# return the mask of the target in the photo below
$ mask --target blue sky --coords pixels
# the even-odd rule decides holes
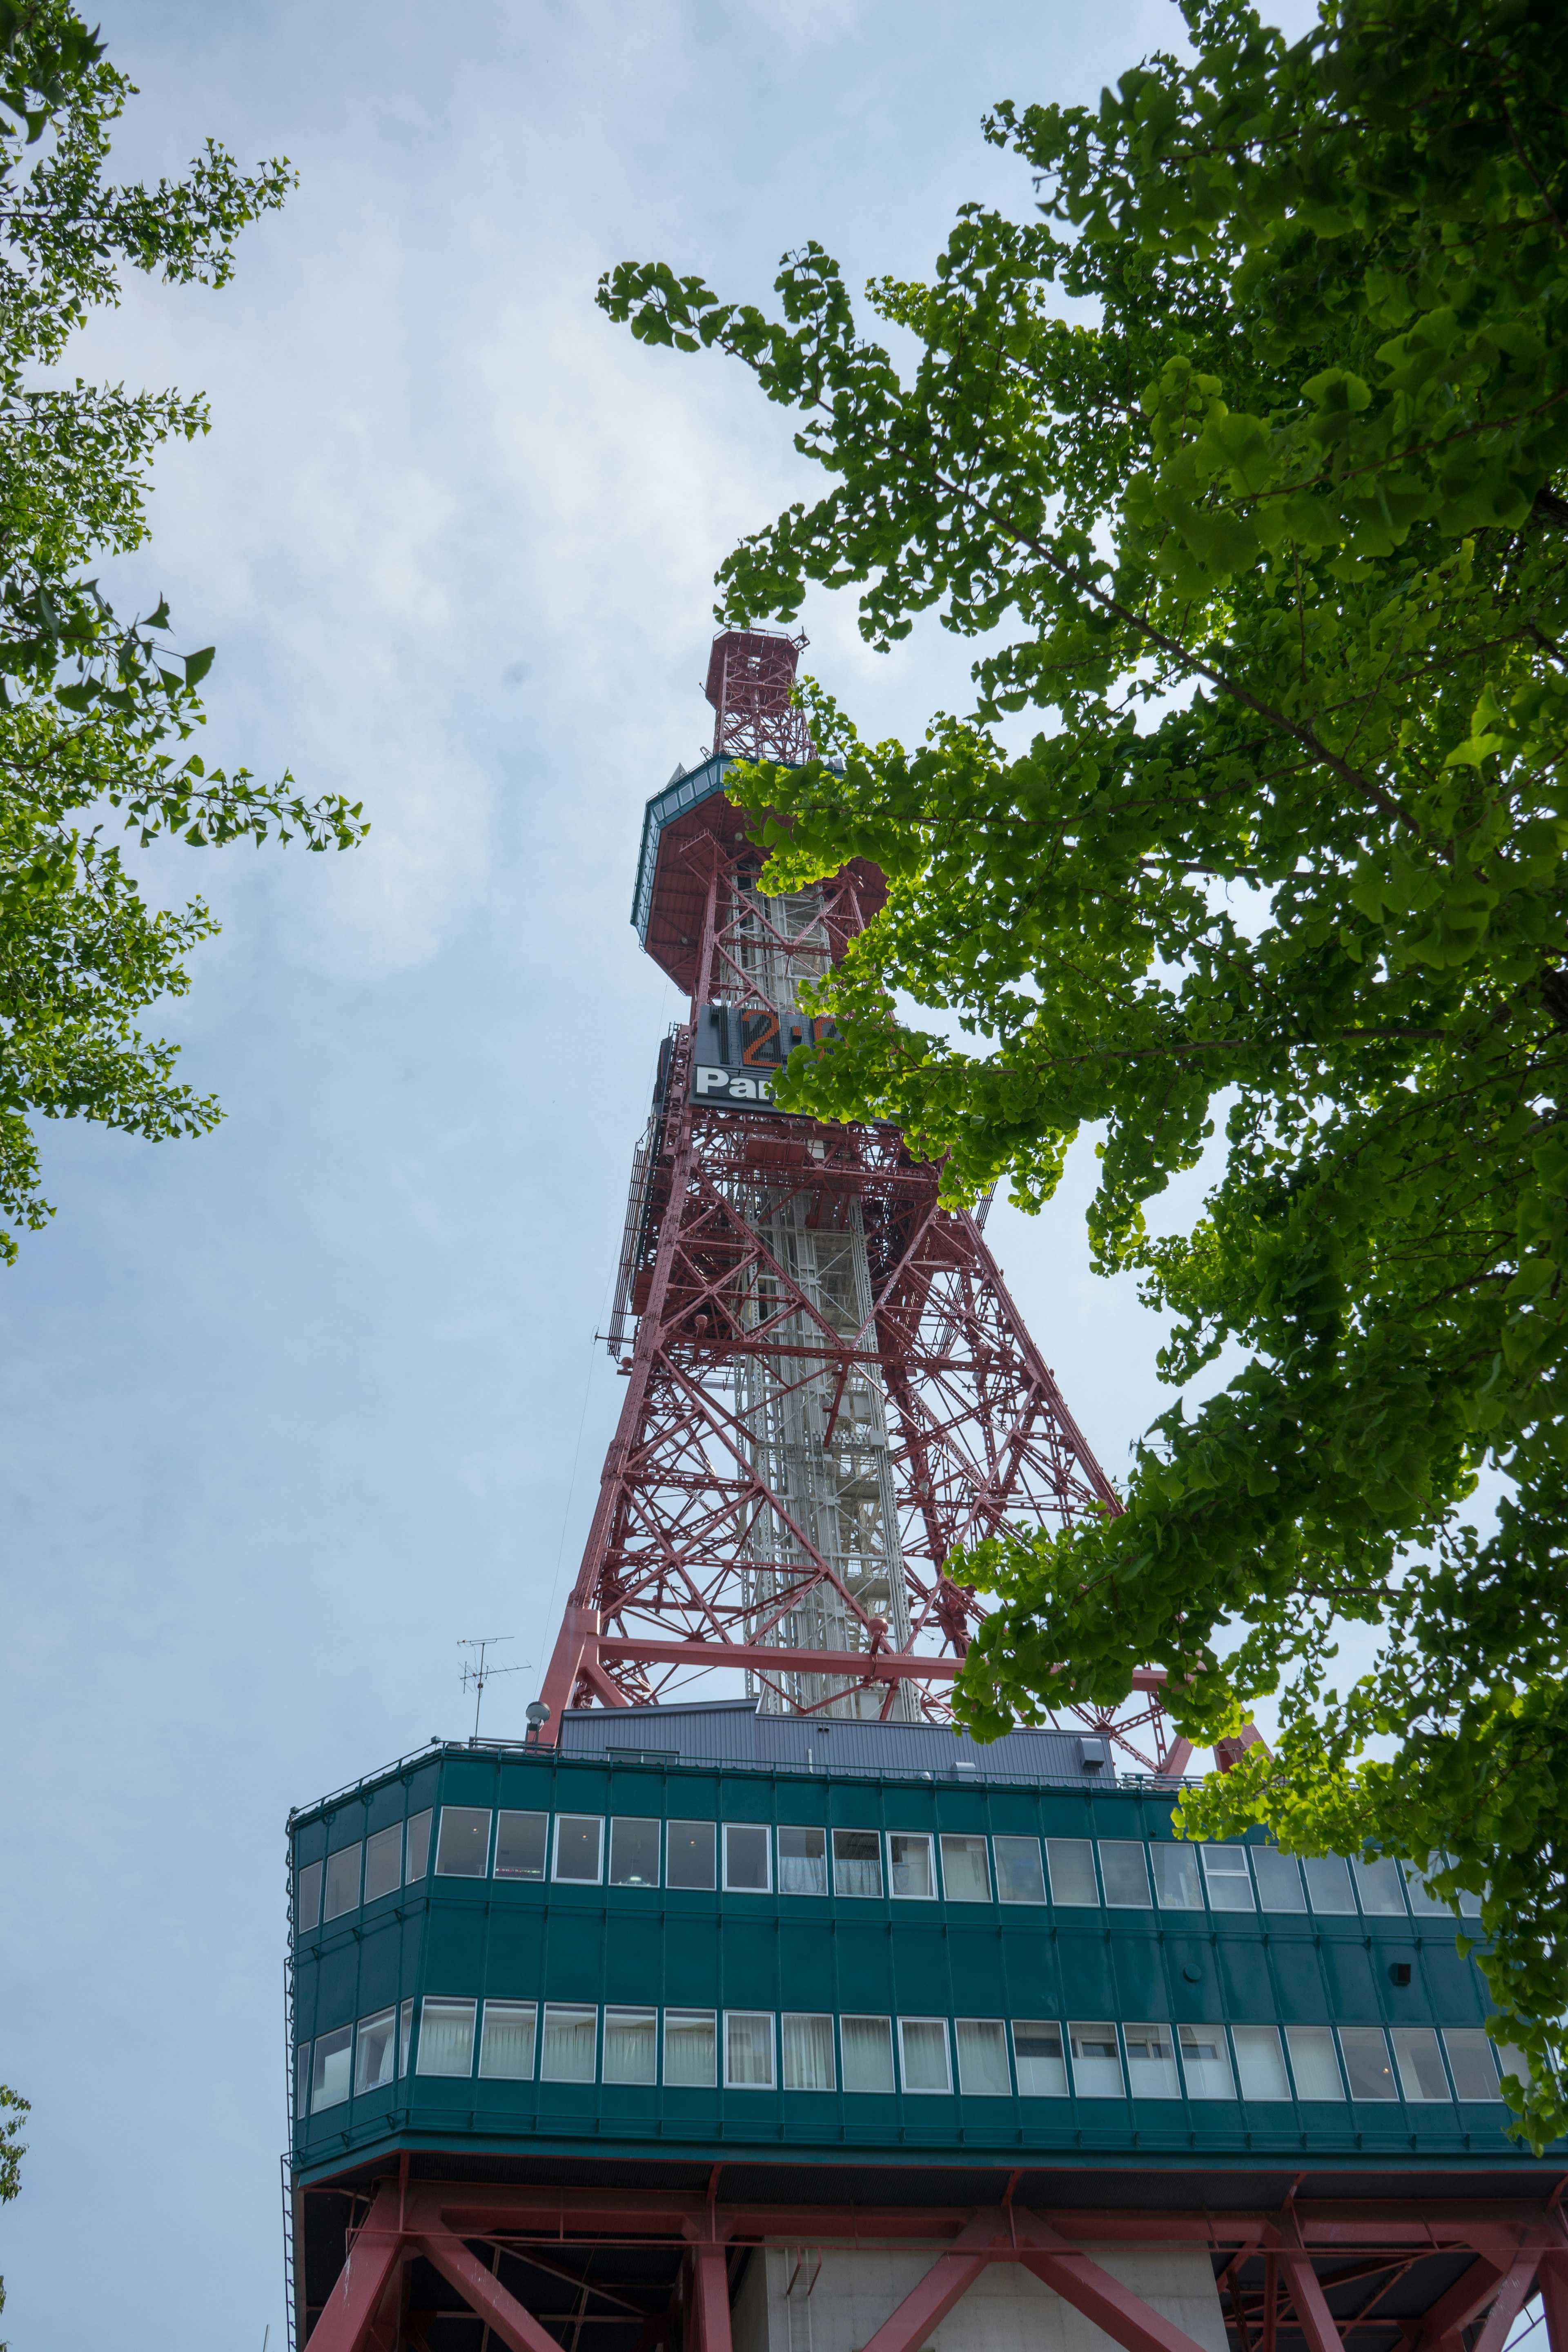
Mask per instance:
[[[658,1034],[679,1008],[626,924],[641,803],[703,740],[711,572],[735,537],[810,487],[784,417],[720,362],[646,352],[593,307],[597,274],[623,257],[658,257],[761,300],[784,247],[817,236],[858,283],[876,271],[922,274],[963,200],[1028,206],[1026,175],[981,142],[979,117],[999,97],[1085,99],[1177,27],[1152,0],[955,7],[868,0],[469,4],[460,12],[281,0],[219,7],[147,1],[104,11],[110,50],[143,88],[121,142],[127,172],[174,170],[211,131],[245,160],[286,152],[303,175],[288,212],[248,233],[235,284],[219,295],[136,286],[72,354],[82,373],[209,392],[215,429],[161,464],[153,548],[118,573],[126,600],[167,593],[186,645],[217,642],[206,751],[364,800],[375,830],[353,858],[168,849],[142,861],[156,895],[205,894],[226,927],[163,1024],[229,1116],[209,1140],[153,1148],[62,1124],[42,1137],[56,1222],[0,1280],[6,1755],[0,2073],[35,2101],[23,2198],[0,2221],[12,2345],[84,2352],[106,2341],[173,2352],[281,2340],[283,1822],[287,1809],[468,1720],[458,1641],[499,1633],[540,1664],[584,1535],[619,1388],[595,1349]],[[996,1211],[991,1237],[1077,1415],[1113,1475],[1154,1411],[1153,1329],[1128,1291],[1087,1275],[1080,1169],[1043,1219]],[[872,731],[916,734],[933,707],[963,703],[969,655],[932,625],[885,660],[860,646],[847,602],[807,607],[811,667]],[[493,1686],[486,1721],[516,1734],[531,1670]],[[181,2295],[161,2275],[177,2226]]]

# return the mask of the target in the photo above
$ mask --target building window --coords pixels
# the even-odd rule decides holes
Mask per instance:
[[[1397,2094],[1384,2036],[1380,2028],[1344,2028],[1340,2031],[1339,2038],[1352,2101],[1394,2101]]]
[[[1298,2101],[1342,2101],[1344,2093],[1331,2029],[1325,2026],[1287,2027],[1286,2040]]]
[[[883,1892],[879,1834],[874,1831],[837,1830],[833,1831],[833,1871],[835,1894],[845,1896],[880,1897]]]
[[[477,2004],[473,2000],[436,1999],[426,1996],[422,2000],[416,2074],[422,2076],[467,2077],[471,2074]]]
[[[1516,2045],[1500,2044],[1498,2048],[1498,2061],[1504,2077],[1512,2076],[1523,2086],[1528,2087],[1533,2083],[1533,2075],[1528,2060],[1523,2051]]]
[[[955,2025],[960,2088],[964,2096],[1011,2096],[1012,2085],[1008,2066],[1005,2031],[1001,2020],[958,2020]]]
[[[858,2015],[840,2017],[840,2032],[843,2084],[846,2094],[892,2094],[894,2086],[890,2018],[884,2016]]]
[[[774,2080],[773,2022],[771,2012],[725,2012],[725,2078],[727,2088],[773,2088]]]
[[[302,2123],[309,2111],[310,2043],[307,2042],[298,2045],[296,2053],[295,2075],[295,2102],[294,2112],[296,2123]]]
[[[771,1881],[768,1830],[764,1825],[730,1822],[723,1825],[723,1854],[724,1885],[727,1891],[769,1892]]]
[[[1436,2032],[1429,2027],[1394,2028],[1390,2032],[1401,2084],[1406,2102],[1447,2102],[1451,2095]]]
[[[1237,2025],[1231,2031],[1243,2098],[1260,2101],[1287,2101],[1291,2096],[1278,2031],[1273,2025]]]
[[[319,1923],[321,1911],[323,1864],[319,1860],[299,1870],[296,1882],[295,1932],[299,1934],[313,1929]]]
[[[409,1818],[406,1826],[406,1855],[405,1884],[413,1884],[424,1879],[427,1870],[432,1818],[432,1811],[427,1809]]]
[[[313,2046],[310,2099],[312,2114],[349,2099],[352,2084],[352,2052],[353,2030],[351,2024],[317,2038]]]
[[[998,1898],[1003,1903],[1043,1905],[1047,1898],[1038,1840],[1032,1837],[999,1836],[993,1840]]]
[[[1115,2023],[1102,2022],[1070,2023],[1068,2030],[1074,2087],[1079,2097],[1122,2097],[1124,2091]]]
[[[366,1904],[401,1886],[404,1827],[400,1822],[374,1835],[366,1841],[363,1898]]]
[[[664,2022],[664,2086],[712,2087],[716,2080],[716,2017],[713,2011],[666,2009]]]
[[[541,2064],[541,2080],[569,2083],[593,2083],[596,2074],[597,2007],[580,2004],[547,2002],[544,2007]]]
[[[711,1822],[670,1821],[666,1827],[666,1885],[672,1888],[711,1890],[715,1887],[715,1827]]]
[[[557,1881],[579,1884],[598,1884],[601,1873],[602,1819],[564,1813],[557,1817],[555,1833],[554,1877]]]
[[[605,2084],[654,2084],[657,2074],[657,2012],[651,2009],[605,2007],[602,2074]]]
[[[1363,1913],[1369,1916],[1405,1916],[1405,1905],[1401,1889],[1401,1874],[1398,1863],[1391,1857],[1382,1857],[1370,1862],[1353,1860],[1352,1866]]]
[[[991,1887],[985,1838],[978,1835],[942,1835],[940,1842],[943,1890],[947,1902],[990,1902]]]
[[[894,1832],[889,1834],[889,1869],[890,1894],[896,1898],[932,1900],[936,1894],[931,1839],[929,1835]]]
[[[486,2000],[483,2010],[479,2073],[482,2078],[531,2081],[533,2077],[537,2007],[533,2001]]]
[[[1157,1899],[1161,1908],[1198,1912],[1204,1907],[1195,1851],[1191,1845],[1173,1841],[1157,1841],[1151,1845],[1151,1856]]]
[[[1217,1911],[1250,1911],[1255,1907],[1246,1847],[1239,1844],[1205,1844],[1200,1848],[1209,1905]]]
[[[502,1811],[498,1814],[494,1869],[495,1877],[537,1881],[544,1879],[546,1864],[548,1815],[541,1811]]]
[[[1048,1838],[1045,1844],[1049,1871],[1051,1899],[1058,1906],[1099,1906],[1100,1895],[1090,1840]]]
[[[1501,2097],[1492,2044],[1483,2029],[1445,2029],[1443,2035],[1457,2098],[1468,2102],[1500,2102]]]
[[[832,2092],[836,2087],[833,2022],[831,2015],[787,2012],[782,2017],[783,2079],[784,2090]]]
[[[1260,1909],[1267,1913],[1303,1913],[1307,1902],[1296,1857],[1273,1846],[1258,1846],[1250,1850]]]
[[[323,1918],[328,1921],[359,1907],[363,1848],[357,1843],[327,1856]]]
[[[1123,2027],[1129,2089],[1134,2097],[1173,2098],[1180,2095],[1173,2045],[1170,2028],[1160,2024],[1128,2024]]]
[[[1431,1892],[1420,1873],[1413,1864],[1405,1861],[1400,1866],[1405,1881],[1405,1893],[1412,1913],[1418,1917],[1447,1918],[1453,1916],[1448,1904]],[[1426,1866],[1435,1872],[1443,1866],[1439,1857],[1434,1856]]]
[[[1115,1907],[1152,1907],[1143,1843],[1128,1841],[1100,1841],[1099,1856],[1106,1906]]]
[[[1352,1915],[1356,1909],[1346,1862],[1337,1854],[1304,1858],[1303,1866],[1310,1906],[1313,1912],[1326,1916]]]
[[[397,2070],[399,2078],[405,2076],[408,2071],[412,2042],[415,2006],[414,1999],[407,1999],[401,2002],[399,2015],[399,2039]]]
[[[777,1832],[780,1894],[794,1895],[826,1895],[828,1891],[826,1832],[818,1827],[781,1826]]]
[[[899,2023],[900,2063],[903,2090],[909,2094],[951,2094],[952,2083],[946,2021],[941,2019],[900,2017]]]
[[[656,1819],[616,1816],[610,1824],[609,1882],[612,1885],[658,1887],[659,1880],[661,1823]]]
[[[491,1815],[488,1809],[446,1806],[442,1807],[437,1851],[436,1875],[484,1878],[489,1867]]]
[[[1236,2092],[1223,2026],[1184,2024],[1177,2031],[1188,2096],[1194,2100],[1235,2098]]]
[[[1014,2021],[1012,2028],[1014,2054],[1019,2095],[1026,2096],[1067,2096],[1068,2088],[1061,2028],[1051,2021]]]
[[[356,2095],[392,2084],[395,2075],[396,2009],[390,2007],[359,2021],[357,2032],[357,2054],[354,2088]],[[402,1841],[399,1828],[399,1851]]]

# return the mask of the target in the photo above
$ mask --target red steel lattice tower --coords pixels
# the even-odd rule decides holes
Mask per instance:
[[[772,1076],[813,1027],[798,999],[884,901],[884,877],[860,860],[816,888],[774,898],[759,887],[763,859],[721,787],[734,757],[803,761],[811,748],[791,690],[803,638],[749,629],[715,639],[705,689],[716,713],[713,752],[647,803],[633,918],[646,950],[689,999],[689,1015],[663,1042],[652,1115],[636,1158],[610,1342],[628,1383],[581,1565],[543,1688],[550,1739],[565,1706],[648,1705],[675,1696],[695,1671],[737,1669],[764,1709],[894,1721],[942,1716],[982,1606],[947,1570],[952,1553],[1008,1522],[1054,1521],[1120,1506],[1011,1298],[975,1216],[939,1205],[937,1167],[914,1159],[891,1126],[825,1126],[773,1108]],[[1191,1749],[1170,1737],[1152,1669],[1114,1720],[1071,1711],[1145,1770],[1180,1773]]]

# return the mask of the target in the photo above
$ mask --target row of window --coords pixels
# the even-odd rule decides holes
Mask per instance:
[[[950,2095],[956,2087],[966,2096],[1136,2098],[1264,2101],[1436,2103],[1500,2101],[1498,2066],[1527,2080],[1522,2054],[1496,2049],[1481,2029],[1292,2026],[1195,2025],[934,2018],[664,2009],[628,2006],[600,2009],[582,2003],[424,1998],[415,2050],[413,2000],[300,2045],[297,2054],[296,2114],[316,2113],[407,2074],[412,2050],[416,2075],[464,2079],[478,2076],[506,2081],[717,2087],[721,2046],[725,2088]]]
[[[625,1817],[602,1817],[447,1806],[442,1809],[435,1864],[437,1876],[559,1881],[568,1884],[710,1890],[810,1896],[839,1896],[1024,1904],[1177,1910],[1263,1911],[1392,1916],[1452,1917],[1407,1863],[1295,1857],[1274,1847],[1047,1837],[1026,1836],[932,1833]],[[299,1870],[296,1927],[307,1929],[426,1875],[432,1818],[429,1811]],[[1464,1916],[1479,1916],[1479,1897],[1461,1897]]]

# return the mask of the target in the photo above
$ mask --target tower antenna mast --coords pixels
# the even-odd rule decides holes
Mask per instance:
[[[514,1665],[498,1666],[487,1664],[487,1651],[512,1640],[513,1636],[491,1636],[460,1640],[458,1644],[460,1648],[478,1652],[478,1659],[464,1662],[461,1679],[465,1692],[471,1684],[476,1688],[476,1708],[473,1738],[477,1743],[484,1687],[490,1679],[521,1671],[532,1662],[524,1660]]]

